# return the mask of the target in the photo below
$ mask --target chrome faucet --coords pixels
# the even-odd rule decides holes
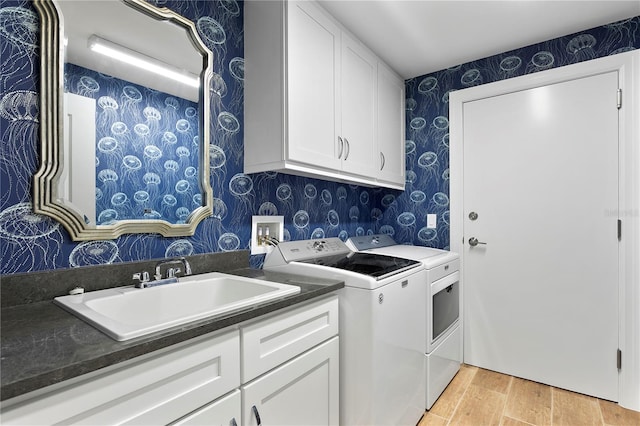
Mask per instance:
[[[155,272],[154,279],[158,280],[162,279],[161,268],[164,265],[169,265],[178,263],[182,264],[183,268],[182,272],[179,268],[169,268],[167,271],[167,278],[174,278],[176,273],[183,272],[183,276],[191,275],[192,271],[189,263],[184,256],[179,258],[176,258],[164,260],[158,262],[155,267]]]

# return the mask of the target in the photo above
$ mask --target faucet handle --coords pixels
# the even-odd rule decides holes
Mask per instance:
[[[144,272],[140,272],[133,274],[132,279],[137,279],[139,282],[144,283],[150,281],[150,277],[148,272],[146,271],[142,271]]]
[[[169,268],[167,271],[167,278],[175,278],[177,274],[181,272],[181,269],[179,268]]]

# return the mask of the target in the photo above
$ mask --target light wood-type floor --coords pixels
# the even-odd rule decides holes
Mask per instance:
[[[476,426],[493,425],[502,426],[551,425],[555,426],[618,425],[640,426],[640,413],[622,408],[615,403],[583,395],[467,365],[464,365],[432,408],[425,414],[417,426],[471,425]]]

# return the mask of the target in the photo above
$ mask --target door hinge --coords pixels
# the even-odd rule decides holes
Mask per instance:
[[[619,241],[621,241],[622,233],[622,221],[619,219],[618,218],[617,225],[617,236]]]
[[[617,108],[620,109],[621,109],[622,105],[622,89],[619,88],[617,91]]]
[[[622,365],[622,353],[620,349],[618,349],[617,352],[617,369],[621,369]]]

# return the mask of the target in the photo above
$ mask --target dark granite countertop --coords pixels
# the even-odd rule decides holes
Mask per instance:
[[[228,272],[233,274],[296,285],[301,288],[301,293],[251,307],[233,314],[200,321],[142,338],[121,342],[115,341],[92,326],[54,304],[52,300],[6,307],[1,311],[1,378],[0,399],[4,400],[87,373],[218,330],[318,297],[344,287],[343,281],[310,278],[249,268],[245,268]]]

